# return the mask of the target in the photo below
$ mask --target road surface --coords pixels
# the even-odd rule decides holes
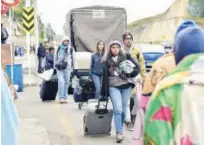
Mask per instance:
[[[80,145],[112,145],[116,144],[115,137],[114,129],[113,127],[111,136],[98,136],[92,137],[88,136],[84,137],[83,132],[83,120],[84,112],[86,109],[86,105],[80,110],[78,109],[77,104],[73,102],[73,98],[70,94],[68,101],[68,104],[59,104],[58,97],[55,102],[44,102],[46,103],[41,102],[39,95],[39,87],[35,86],[36,87],[26,87],[22,93],[19,93],[20,97],[16,102],[17,107],[21,121],[20,126],[20,145]],[[132,145],[132,138],[133,132],[125,131],[125,139],[123,143],[125,145]]]

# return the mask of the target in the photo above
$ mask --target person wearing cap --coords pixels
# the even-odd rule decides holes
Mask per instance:
[[[176,68],[175,58],[174,53],[172,48],[170,48],[169,44],[167,47],[171,49],[172,50],[167,52],[171,52],[161,57],[155,62],[153,63],[152,68],[147,77],[143,87],[143,100],[147,100],[142,105],[145,110],[148,100],[152,93],[158,83],[172,71]],[[187,28],[194,26],[194,27],[197,26],[195,22],[190,20],[185,20],[187,21],[183,21],[178,27],[176,31],[175,37],[176,39],[177,34],[183,30],[184,30]]]
[[[122,36],[124,45],[124,49],[126,53],[130,53],[131,55],[139,65],[140,67],[140,74],[142,78],[142,83],[144,83],[146,78],[146,74],[145,61],[142,53],[140,53],[133,42],[133,35],[129,32],[127,32]],[[137,100],[133,98],[136,96],[136,95],[136,88],[134,88],[132,92],[131,98],[130,100],[130,104],[127,108],[127,114],[130,114],[126,116],[125,122],[129,131],[133,131],[134,129],[134,121],[136,116],[131,114],[132,109],[135,103],[136,104],[138,103],[133,100]]]
[[[181,145],[204,144],[203,135],[203,108],[204,104],[203,100],[204,88],[204,33],[202,29],[197,26],[192,26],[187,28],[186,28],[176,34],[174,46],[173,48],[175,57],[176,67],[173,71],[158,84],[154,91],[148,104],[148,107],[146,112],[144,134],[144,144],[160,145],[168,145],[172,144],[177,145]]]
[[[129,54],[125,54],[123,51],[122,45],[120,41],[114,40],[115,41],[111,41],[109,49],[105,59],[103,60],[104,62],[103,76],[102,83],[101,96],[104,97],[110,96],[111,101],[113,106],[114,118],[114,122],[116,130],[116,142],[119,143],[123,140],[123,124],[126,114],[126,109],[130,100],[131,93],[133,85],[133,84],[128,81],[128,78],[134,77],[138,75],[139,71],[139,66],[135,61]]]
[[[74,64],[74,57],[75,51],[73,47],[69,46],[69,38],[67,37],[65,37],[62,42],[62,43],[59,47],[57,51],[55,65],[57,72],[58,81],[58,85],[59,99],[60,103],[67,103],[68,91],[71,74],[72,70],[73,72]]]

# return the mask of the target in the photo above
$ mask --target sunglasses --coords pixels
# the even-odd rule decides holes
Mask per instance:
[[[128,40],[132,40],[132,37],[127,37],[124,39]]]

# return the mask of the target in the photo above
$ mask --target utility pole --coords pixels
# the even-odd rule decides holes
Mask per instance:
[[[37,53],[39,45],[39,29],[38,20],[39,22],[38,17],[38,9],[37,8],[38,0],[35,0],[34,5],[34,15],[35,21],[34,19],[35,23],[34,21],[35,31],[35,53],[36,51],[35,56],[36,64],[35,62],[36,66],[36,77],[38,73],[38,62],[39,64],[38,59]],[[37,83],[38,85],[38,80]]]
[[[29,86],[31,86],[31,66],[30,53],[30,32],[26,32],[26,41],[27,47],[26,45],[27,49],[28,59],[29,75]],[[25,2],[25,6],[28,7],[30,7],[31,3],[30,5],[31,1],[30,0],[26,0]]]
[[[14,59],[13,54],[13,17],[12,8],[9,8],[9,31],[10,35],[9,33],[10,37],[9,35],[10,39],[10,51],[11,55],[10,53],[11,57],[11,84],[12,86],[14,82],[12,81],[14,81],[13,77],[14,79],[14,71],[13,64],[14,66],[13,62],[14,63],[13,57]]]

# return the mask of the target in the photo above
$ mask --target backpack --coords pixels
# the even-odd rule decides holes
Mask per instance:
[[[5,28],[1,28],[1,40],[7,40],[8,38],[8,33],[6,29]]]

